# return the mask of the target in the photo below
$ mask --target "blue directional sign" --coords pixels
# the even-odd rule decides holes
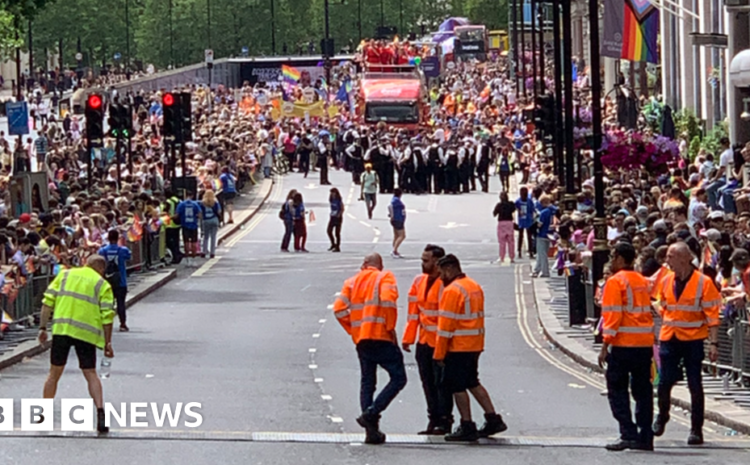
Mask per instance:
[[[24,101],[20,102],[8,102],[6,105],[6,111],[8,120],[9,135],[25,135],[29,133],[29,119],[28,106],[27,102]]]
[[[120,60],[122,55],[120,54],[122,53],[116,52],[114,55],[114,60]]]

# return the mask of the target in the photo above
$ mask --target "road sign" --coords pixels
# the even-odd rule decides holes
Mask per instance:
[[[83,57],[83,54],[79,52],[77,53],[76,53],[75,57],[77,61],[81,61]]]
[[[205,63],[213,63],[214,59],[214,53],[212,49],[206,49],[205,52]]]
[[[8,102],[6,105],[6,111],[8,120],[9,135],[25,135],[29,133],[29,123],[28,104],[24,100],[23,102]]]
[[[241,52],[243,56],[248,56],[249,52],[249,47],[244,46],[243,48],[242,46]]]
[[[120,55],[122,54],[118,52],[114,54],[114,60],[120,60],[122,55]]]

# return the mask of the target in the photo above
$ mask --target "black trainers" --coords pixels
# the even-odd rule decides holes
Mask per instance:
[[[370,413],[362,413],[356,420],[359,425],[369,431],[372,430],[377,430],[379,426],[379,422],[380,416],[378,415],[374,415]]]
[[[691,431],[689,435],[687,440],[687,444],[692,446],[705,444],[704,443],[704,441],[702,432],[699,432]]]
[[[101,434],[105,434],[109,433],[109,427],[106,426],[105,421],[105,413],[104,409],[98,409],[97,412],[97,431]]]
[[[372,432],[366,432],[365,444],[376,445],[382,444],[386,442],[386,435],[380,431],[376,431]]]
[[[636,443],[635,441],[627,440],[621,438],[616,441],[608,444],[605,447],[606,450],[611,451],[622,451],[633,448]]]
[[[652,428],[653,430],[654,436],[659,437],[663,435],[665,431],[666,425],[670,417],[663,417],[658,414]]]
[[[473,442],[478,440],[479,436],[476,425],[473,421],[461,421],[459,427],[452,433],[446,435],[444,440],[451,442]]]
[[[486,438],[495,434],[501,433],[507,430],[508,428],[504,422],[501,415],[495,413],[491,414],[485,414],[485,423],[478,432],[479,437]]]

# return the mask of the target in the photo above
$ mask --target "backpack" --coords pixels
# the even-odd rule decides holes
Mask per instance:
[[[120,255],[108,258],[106,267],[104,275],[106,280],[113,288],[121,286],[121,276],[118,264],[119,256]]]
[[[286,219],[287,202],[284,202],[281,207],[280,211],[279,212],[279,219],[281,219],[283,221],[287,220]]]

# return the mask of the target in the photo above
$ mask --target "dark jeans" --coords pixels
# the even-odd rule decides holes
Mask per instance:
[[[122,287],[118,286],[112,288],[114,296],[116,303],[116,308],[119,320],[121,326],[126,324],[126,305],[127,287]]]
[[[310,154],[308,153],[305,154],[300,152],[298,160],[298,172],[304,173],[304,177],[306,178],[309,172],[310,166]]]
[[[416,348],[415,357],[418,367],[421,381],[427,404],[427,410],[430,421],[434,421],[448,418],[452,418],[453,402],[453,396],[442,387],[443,369],[433,359],[434,349],[426,344],[417,344]]]
[[[357,346],[357,351],[359,358],[361,370],[360,405],[363,413],[378,415],[387,408],[392,401],[405,386],[407,381],[402,353],[399,347],[392,342],[377,340],[361,340]],[[378,366],[382,367],[389,375],[390,381],[374,400],[376,388]]]
[[[620,435],[623,440],[637,441],[643,444],[653,444],[652,424],[653,420],[653,388],[650,380],[653,351],[651,347],[643,348],[613,347],[607,359],[607,368],[606,377],[609,403],[614,417],[618,422],[620,427]],[[631,412],[628,385],[635,401],[635,424]]]
[[[681,341],[674,337],[670,340],[660,342],[659,356],[661,364],[660,379],[658,389],[658,397],[659,417],[663,420],[668,419],[671,402],[671,389],[681,377],[681,362],[684,367],[688,386],[691,396],[691,430],[699,434],[703,430],[705,403],[701,372],[704,355],[704,340],[688,341]]]
[[[500,171],[499,174],[500,179],[502,187],[504,192],[509,192],[510,188],[510,175],[511,175],[510,171]]]
[[[179,264],[182,258],[182,254],[180,250],[180,232],[181,228],[166,228],[166,247],[171,251],[173,259],[172,262],[174,264]]]
[[[284,235],[282,240],[281,249],[284,250],[288,250],[292,235],[293,231],[294,224],[292,219],[285,219],[284,222],[285,230]]]
[[[341,237],[342,217],[330,217],[329,222],[327,228],[327,234],[331,243],[331,247],[340,247],[341,241]]]
[[[531,258],[533,258],[535,254],[536,250],[535,245],[535,240],[536,227],[532,226],[531,228],[523,229],[518,229],[518,234],[517,255],[522,258],[522,252],[524,241],[524,235],[526,235],[528,243],[528,253]]]
[[[377,193],[365,193],[364,196],[367,209],[368,217],[370,219],[372,219],[372,214],[377,204]]]

